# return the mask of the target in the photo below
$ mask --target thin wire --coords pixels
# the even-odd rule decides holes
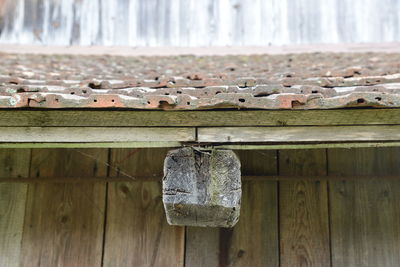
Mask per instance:
[[[85,156],[95,160],[97,162],[105,165],[121,174],[129,178],[134,181],[138,179],[134,177],[123,171],[119,168],[112,165],[107,162],[100,160],[97,158],[91,155],[81,151],[79,149],[75,148],[73,148],[73,150]]]
[[[266,153],[261,151],[255,150],[255,152],[261,154],[261,155],[269,157],[270,155]]]
[[[138,179],[128,174],[116,167],[112,165],[107,162],[98,159],[98,158],[79,150],[80,149],[73,148],[72,150],[82,155],[92,159],[101,164],[103,164],[109,167],[109,169],[113,169],[118,172],[134,181]],[[101,215],[105,217],[106,216],[106,212],[105,210],[103,211],[95,201],[94,201],[84,190],[82,195],[88,200],[88,201],[92,203],[92,204],[95,208]],[[107,196],[107,192],[106,191],[106,194]],[[107,190],[107,186],[106,189]]]

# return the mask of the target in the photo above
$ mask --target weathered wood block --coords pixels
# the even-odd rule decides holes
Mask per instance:
[[[182,225],[212,227],[232,227],[237,223],[240,213],[241,187],[240,161],[233,151],[229,150],[218,150],[202,151],[187,147],[170,151],[167,156],[164,163],[163,194],[163,201],[168,223],[172,225]]]

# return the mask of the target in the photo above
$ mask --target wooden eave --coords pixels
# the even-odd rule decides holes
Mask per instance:
[[[134,147],[138,148],[153,147],[169,147],[192,146],[215,147],[237,149],[286,149],[311,148],[400,146],[400,108],[355,108],[350,109],[316,110],[214,110],[180,111],[116,110],[73,109],[69,110],[30,109],[26,110],[16,109],[0,109],[0,147],[15,148],[54,147]]]

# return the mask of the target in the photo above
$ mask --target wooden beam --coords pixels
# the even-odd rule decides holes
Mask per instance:
[[[113,127],[131,127],[144,126],[148,127],[163,126],[173,126],[177,127],[188,126],[297,126],[316,125],[320,126],[335,125],[389,125],[400,124],[400,109],[374,109],[351,109],[329,110],[230,110],[176,111],[111,110],[14,110],[0,110],[0,126],[49,127],[75,126],[84,127],[98,127],[102,126]]]
[[[309,149],[332,148],[357,148],[380,147],[400,147],[400,142],[346,142],[344,143],[311,143],[305,144],[301,143],[295,144],[297,143],[289,144],[244,144],[226,144],[211,146],[210,147],[218,148],[223,149],[246,150],[266,150],[289,149]],[[207,149],[207,145],[203,148]]]
[[[199,151],[189,147],[185,147],[169,151],[164,162],[164,176],[162,180],[163,202],[167,220],[170,225],[195,226],[198,227],[232,227],[238,222],[240,213],[241,192],[241,182],[240,161],[236,154],[231,150],[212,150],[211,152]]]
[[[344,126],[340,127],[334,126],[321,126],[319,127],[207,127],[198,129],[198,142],[234,143],[247,142],[258,142],[279,143],[304,143],[355,142],[400,141],[400,126]]]
[[[110,177],[61,177],[57,176],[55,177],[38,177],[20,178],[6,177],[0,178],[0,184],[7,183],[100,183],[141,182],[145,181],[160,182],[164,176],[134,176],[130,177],[120,175],[122,176]],[[261,181],[292,181],[296,180],[313,181],[342,181],[365,180],[377,180],[381,179],[390,180],[400,180],[400,175],[374,175],[340,176],[336,175],[320,176],[316,175],[310,176],[305,176],[269,175],[265,176],[261,175],[255,175],[253,176],[245,175],[241,177],[242,181],[250,181],[254,182]]]
[[[242,150],[277,149],[341,148],[370,147],[389,147],[400,146],[400,125],[383,125],[381,126],[321,126],[299,127],[202,127],[197,129],[188,127],[0,127],[0,148],[145,148],[195,146]]]
[[[163,148],[161,147],[169,148],[181,147],[185,144],[181,142],[163,142],[153,141],[155,142],[148,141],[144,142],[138,141],[133,142],[93,142],[83,143],[73,142],[69,143],[59,142],[53,142],[49,143],[41,142],[35,142],[37,143],[32,142],[16,143],[14,142],[0,143],[0,148]]]
[[[0,131],[0,142],[5,143],[20,143],[24,142],[53,143],[85,143],[96,142],[101,143],[124,142],[172,142],[195,141],[195,128],[157,128],[123,127],[116,128],[110,127],[24,127],[2,127]]]
[[[344,143],[312,143],[304,144],[300,143],[286,144],[251,144],[247,143],[237,144],[216,144],[212,145],[208,144],[202,145],[200,146],[205,149],[210,148],[241,150],[266,150],[289,149],[309,149],[332,148],[355,148],[378,147],[400,147],[400,142],[346,142]],[[64,143],[60,142],[56,143],[34,143],[30,142],[22,143],[0,143],[0,149],[7,148],[173,148],[182,147],[188,145],[197,145],[195,144],[190,144],[182,142],[131,142],[87,143]]]

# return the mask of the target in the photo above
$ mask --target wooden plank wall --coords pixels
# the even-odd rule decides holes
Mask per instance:
[[[242,163],[242,174],[248,176],[277,175],[302,177],[297,179],[268,180],[258,177],[243,182],[242,214],[239,223],[233,229],[221,229],[168,226],[162,208],[160,180],[150,178],[162,176],[162,165],[167,149],[0,149],[0,179],[7,178],[7,182],[0,182],[0,266],[255,266],[398,266],[400,261],[400,178],[350,178],[355,176],[366,175],[389,176],[400,175],[400,148],[366,148],[362,149],[331,149],[263,151],[237,151]],[[81,178],[68,183],[68,178],[83,177],[109,177],[108,181],[86,182]],[[130,181],[111,181],[116,176],[126,176]],[[347,176],[333,180],[324,179],[326,175]],[[19,178],[28,178],[33,181],[28,183],[17,182]],[[64,177],[64,180],[48,180],[54,177]],[[314,176],[321,176],[320,180],[315,180]]]

